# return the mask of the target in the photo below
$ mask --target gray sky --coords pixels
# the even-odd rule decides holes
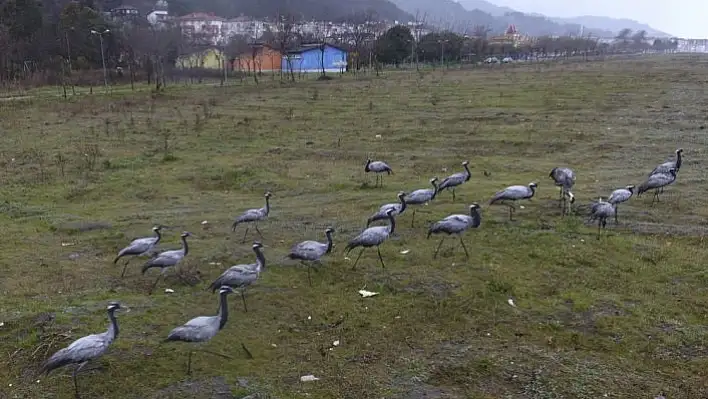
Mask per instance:
[[[510,7],[522,12],[533,12],[555,17],[568,17],[584,15],[591,15],[633,19],[650,25],[655,28],[680,37],[695,38],[708,38],[708,25],[705,21],[708,16],[708,0],[684,0],[662,1],[630,0],[577,0],[569,2],[562,0],[490,0],[493,4]]]

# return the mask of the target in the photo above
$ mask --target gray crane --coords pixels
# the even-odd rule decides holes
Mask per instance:
[[[226,285],[219,288],[220,302],[218,314],[214,316],[202,316],[191,319],[183,325],[177,327],[170,331],[167,338],[162,342],[178,341],[191,343],[204,344],[211,340],[225,325],[228,319],[227,295],[234,292],[232,288]],[[188,356],[187,375],[191,374],[192,349]],[[230,359],[231,357],[227,355],[202,349],[201,351]],[[250,355],[250,353],[242,342],[242,347]]]
[[[600,237],[601,229],[606,229],[607,219],[614,216],[616,212],[616,205],[609,202],[602,201],[601,199],[592,205],[591,210],[590,216],[592,220],[598,220],[598,233],[597,238],[599,241]]]
[[[155,235],[154,237],[147,237],[134,239],[128,246],[120,250],[117,256],[112,263],[116,264],[121,257],[128,256],[142,256],[147,254],[161,241],[161,230],[164,226],[159,225],[152,228]],[[132,258],[125,262],[121,275],[123,278],[128,264]]]
[[[388,219],[387,213],[389,209],[393,211],[393,215],[397,216],[401,214],[406,210],[407,206],[406,192],[401,191],[397,195],[400,203],[391,203],[382,205],[377,212],[367,219],[366,227],[368,227],[372,222],[385,219]]]
[[[110,302],[107,308],[108,317],[110,322],[107,332],[89,335],[76,340],[66,347],[61,349],[52,355],[44,364],[40,372],[48,374],[53,370],[71,364],[78,364],[72,374],[76,398],[80,397],[77,381],[77,375],[90,361],[98,358],[104,354],[113,341],[117,338],[119,331],[118,324],[115,315],[115,311],[122,308],[118,302]]]
[[[456,173],[449,176],[444,179],[440,184],[437,189],[438,193],[446,189],[451,189],[453,202],[455,201],[455,188],[460,185],[470,180],[471,176],[471,173],[468,167],[470,161],[465,161],[461,163],[465,170],[464,172]]]
[[[635,185],[627,185],[626,187],[614,190],[610,195],[607,202],[611,203],[611,204],[615,205],[615,213],[614,217],[616,225],[618,222],[618,217],[617,213],[618,205],[629,200],[633,196]]]
[[[563,190],[563,194],[564,200],[562,201],[564,206],[562,210],[562,216],[564,216],[571,213],[573,209],[573,203],[574,205],[576,199],[575,198],[574,194],[569,190]]]
[[[264,207],[260,208],[249,209],[244,212],[239,216],[237,217],[232,225],[232,231],[235,231],[238,225],[242,223],[253,223],[255,229],[261,238],[263,240],[263,236],[258,228],[258,221],[263,221],[268,217],[270,210],[270,206],[269,199],[273,194],[270,192],[266,192],[264,196],[266,203]],[[245,243],[247,233],[249,228],[247,226],[241,243]]]
[[[310,240],[301,242],[294,245],[286,257],[293,260],[299,260],[304,266],[307,261],[308,282],[312,287],[311,274],[310,270],[313,262],[320,264],[320,258],[326,254],[331,252],[333,245],[332,233],[335,231],[330,227],[325,230],[327,242],[321,242]]]
[[[243,264],[232,266],[221,274],[209,287],[213,292],[221,286],[228,286],[240,290],[240,292],[245,312],[248,312],[245,297],[245,290],[253,283],[257,280],[260,274],[266,268],[266,261],[261,249],[264,245],[256,240],[251,247],[256,255],[256,263],[250,264]]]
[[[432,234],[438,234],[457,235],[463,248],[467,258],[469,258],[469,254],[462,238],[462,233],[471,228],[478,228],[481,223],[481,216],[479,213],[480,206],[474,203],[469,206],[469,215],[461,214],[453,214],[431,225],[428,231],[427,238],[429,239]],[[434,254],[434,258],[436,258],[439,251],[446,236],[443,236]]]
[[[670,169],[675,169],[677,174],[678,173],[682,164],[682,156],[683,150],[684,149],[680,148],[675,151],[676,155],[676,161],[669,161],[661,164],[656,167],[650,172],[649,176],[656,174],[668,174]],[[663,193],[664,189],[663,187],[659,188],[659,194]]]
[[[575,173],[572,169],[565,167],[555,167],[550,171],[549,177],[554,180],[554,184],[560,188],[559,201],[559,207],[562,206],[564,201],[569,197],[564,194],[568,191],[571,191],[576,181]]]
[[[494,194],[489,203],[490,206],[500,201],[509,207],[509,220],[513,220],[513,214],[515,210],[515,205],[516,201],[526,199],[531,199],[534,195],[537,187],[536,183],[532,182],[527,185],[529,186],[518,185],[510,186]],[[506,204],[505,201],[511,201],[513,204]]]
[[[382,173],[386,173],[389,175],[393,173],[392,168],[386,163],[382,161],[372,161],[371,159],[367,159],[367,162],[364,170],[366,173],[373,172],[376,174],[376,182],[375,186],[379,186],[379,180],[381,183],[381,187],[383,187],[383,178]]]
[[[349,241],[344,251],[345,255],[355,248],[362,247],[362,249],[357,258],[352,268],[353,271],[365,249],[376,246],[378,255],[383,269],[385,265],[381,255],[379,246],[393,234],[395,228],[394,209],[389,209],[386,213],[389,220],[389,226],[376,226],[368,228],[363,231],[356,237]]]
[[[655,201],[659,202],[660,189],[673,183],[676,179],[676,169],[671,168],[666,174],[662,173],[653,174],[644,182],[637,187],[637,197],[639,197],[645,192],[651,189],[655,189],[652,201],[652,206]]]
[[[142,268],[142,275],[151,268],[159,267],[161,271],[151,288],[148,294],[151,294],[161,277],[172,267],[176,266],[188,253],[189,249],[187,241],[187,237],[191,236],[191,233],[185,231],[181,235],[182,249],[164,251],[155,255],[155,256],[144,264]]]
[[[430,182],[434,189],[420,189],[413,191],[406,195],[405,199],[406,205],[422,205],[427,203],[435,199],[437,192],[437,185],[438,177],[433,177]],[[414,223],[416,211],[413,207],[413,212],[411,224],[411,227],[414,227]]]

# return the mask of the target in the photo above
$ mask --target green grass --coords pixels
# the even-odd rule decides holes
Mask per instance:
[[[387,72],[385,76],[257,87],[198,87],[155,94],[145,91],[109,96],[80,96],[66,101],[38,98],[0,102],[1,237],[0,326],[0,390],[15,398],[66,398],[73,392],[69,369],[38,377],[35,372],[47,357],[76,338],[106,329],[106,302],[117,299],[128,309],[118,313],[121,335],[100,362],[108,368],[79,376],[85,397],[144,398],[242,397],[252,393],[281,398],[471,397],[476,398],[609,398],[704,396],[705,380],[706,248],[703,241],[708,210],[701,164],[708,161],[705,145],[706,60],[658,57],[623,61],[485,68],[473,71]],[[261,224],[268,267],[247,296],[250,312],[244,313],[237,295],[230,297],[231,318],[225,328],[204,348],[232,355],[230,361],[201,352],[194,356],[192,377],[184,376],[188,344],[160,342],[171,329],[193,317],[215,313],[218,298],[204,288],[229,265],[254,262],[249,240],[241,245],[242,229],[230,232],[231,220],[246,208],[261,207],[265,190],[273,191],[270,220]],[[655,165],[669,158],[677,147],[684,147],[686,160],[676,183],[666,190],[662,203],[650,207],[651,196],[635,198],[620,207],[620,226],[611,225],[600,241],[581,215],[561,219],[548,173],[553,166],[568,165],[579,175],[575,191],[579,207],[617,187],[639,183]],[[386,268],[381,269],[374,249],[366,252],[354,272],[342,253],[346,241],[362,230],[366,217],[384,203],[396,201],[396,192],[427,187],[429,178],[458,172],[464,159],[470,159],[473,178],[458,190],[455,204],[447,192],[416,215],[417,227],[411,228],[409,211],[399,218],[398,236],[381,246]],[[195,234],[180,273],[197,284],[189,286],[170,273],[151,297],[145,294],[157,273],[141,276],[135,259],[122,280],[112,257],[134,237],[149,235],[152,224],[169,225],[161,248],[178,248],[181,230]],[[465,212],[471,202],[482,203],[482,227],[465,235],[471,258],[467,260],[456,241],[447,240],[437,260],[431,257],[438,240],[425,240],[426,225],[451,213]],[[306,270],[282,259],[294,242],[323,238],[327,225],[335,227],[335,248],[308,288]],[[505,207],[487,207],[486,201],[501,187],[538,181],[539,194],[508,222]],[[366,156],[387,161],[396,171],[377,189],[363,172]],[[363,287],[380,295],[362,299],[356,292]],[[313,373],[320,381],[300,383],[299,376]],[[243,342],[256,357],[248,360],[240,346]]]

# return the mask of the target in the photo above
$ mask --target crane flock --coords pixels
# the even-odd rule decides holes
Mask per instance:
[[[206,288],[214,293],[219,290],[219,309],[217,315],[196,317],[170,331],[163,342],[177,341],[201,344],[208,342],[227,324],[228,316],[227,295],[239,290],[243,304],[244,312],[248,311],[245,292],[266,269],[266,260],[262,250],[265,245],[255,240],[252,247],[256,257],[255,263],[230,266]],[[366,228],[348,242],[343,250],[345,255],[356,248],[362,248],[352,267],[354,271],[365,249],[376,247],[381,266],[385,269],[385,263],[379,247],[396,232],[396,217],[403,215],[409,205],[427,204],[435,200],[443,190],[450,189],[454,203],[455,189],[472,179],[468,160],[461,163],[465,171],[450,175],[437,185],[438,177],[433,177],[429,181],[433,188],[398,193],[399,202],[382,205],[377,212],[367,219]],[[119,330],[115,312],[122,308],[118,302],[110,302],[107,309],[110,324],[106,332],[82,337],[52,355],[42,366],[41,372],[48,373],[55,369],[72,364],[77,365],[72,374],[76,397],[80,397],[77,376],[89,362],[102,356],[118,336]],[[181,234],[182,245],[180,249],[157,252],[152,252],[162,238],[161,232],[166,226],[158,225],[152,228],[155,236],[135,239],[118,252],[114,265],[124,256],[151,257],[142,266],[142,274],[152,268],[160,268],[161,272],[147,293],[150,294],[167,270],[175,268],[189,253],[187,238],[192,234],[186,231]],[[436,234],[442,237],[432,256],[436,258],[446,237],[457,236],[467,259],[469,253],[462,236],[467,230],[480,228],[482,220],[480,204],[472,203],[465,214],[453,214],[431,224],[427,231],[427,239]],[[332,252],[334,228],[329,227],[325,230],[326,242],[309,240],[294,244],[285,258],[298,261],[307,266],[309,286],[313,286],[310,271],[314,263],[321,266],[321,258]],[[636,190],[633,184],[612,191],[606,201],[601,197],[589,206],[588,221],[598,220],[598,240],[610,217],[618,223],[617,207],[631,198]],[[665,187],[675,182],[682,163],[683,149],[677,149],[676,160],[659,164],[636,189],[637,196],[653,189],[652,207]],[[509,220],[513,220],[517,201],[532,199],[537,191],[538,183],[532,182],[527,185],[513,185],[496,192],[489,201],[488,205],[503,204],[509,208]],[[566,167],[555,167],[548,175],[560,189],[559,200],[564,215],[571,210],[576,196],[571,192],[576,182],[575,171]],[[264,239],[256,223],[267,220],[270,210],[270,192],[265,192],[265,207],[245,211],[232,223],[232,232],[241,224],[252,224],[260,237]],[[365,172],[374,172],[383,186],[382,173],[391,174],[393,170],[386,162],[367,159]],[[387,225],[369,227],[372,222],[386,219]],[[186,373],[191,374],[192,351],[190,350]],[[242,347],[249,357],[254,357],[242,342]],[[125,274],[129,259],[124,265],[121,277]],[[244,242],[248,232],[247,226],[242,241]],[[411,223],[414,227],[415,207]],[[227,358],[224,354],[209,352]]]

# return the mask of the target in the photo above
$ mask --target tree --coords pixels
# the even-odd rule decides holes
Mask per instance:
[[[275,28],[272,45],[276,49],[282,54],[286,61],[286,65],[292,81],[295,82],[295,76],[293,68],[291,50],[295,49],[299,43],[298,36],[295,31],[297,20],[294,14],[286,13],[277,17]]]
[[[343,41],[352,51],[350,55],[353,68],[354,71],[359,71],[363,64],[362,60],[369,58],[373,49],[373,45],[379,26],[376,15],[372,10],[366,12],[353,14],[346,18],[345,22],[351,25],[351,29],[343,36]]]
[[[492,29],[485,25],[475,25],[472,30],[472,36],[476,37],[477,38],[486,39],[491,30]]]
[[[384,63],[395,64],[397,67],[404,59],[410,55],[414,39],[409,28],[400,24],[389,29],[380,37],[376,40],[374,50],[377,60]]]

